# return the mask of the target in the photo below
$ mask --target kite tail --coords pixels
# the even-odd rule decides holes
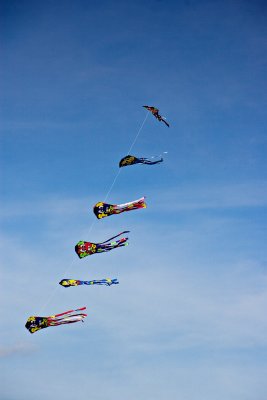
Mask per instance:
[[[95,280],[87,281],[83,281],[82,280],[83,284],[88,285],[102,285],[111,286],[112,284],[116,284],[120,283],[116,280],[118,279],[114,279],[106,278],[108,279]]]
[[[82,280],[83,284],[88,285],[92,285],[99,284],[97,283],[101,281],[96,280],[91,280],[89,281],[83,281]]]
[[[58,314],[51,316],[52,317],[57,317],[70,314],[74,313],[78,311],[82,311],[86,309],[86,307],[81,307],[83,308],[79,308],[75,310],[71,310]]]
[[[130,211],[136,209],[145,208],[147,207],[145,201],[145,197],[143,197],[137,200],[122,204],[118,205],[115,206],[115,211],[119,211],[117,212],[119,213],[127,211]]]
[[[163,162],[163,158],[159,159],[161,160],[152,161],[148,159],[143,159],[145,160],[141,163],[148,165],[153,165]]]
[[[128,245],[127,241],[128,239],[128,238],[121,238],[121,239],[114,242],[107,243],[100,247],[98,252],[106,252],[112,250],[112,249]]]
[[[112,284],[112,280],[110,279],[101,279],[103,280],[99,280],[93,281],[95,284],[109,286]]]
[[[78,315],[70,317],[66,317],[59,319],[53,320],[49,320],[48,323],[49,326],[58,326],[60,325],[73,323],[83,321],[83,319],[88,315],[86,314],[82,314]]]
[[[120,242],[114,245],[112,245],[111,249],[114,249],[120,247],[127,246],[130,244],[127,242],[128,238],[123,238],[125,239],[124,241],[120,241]]]
[[[102,282],[100,283],[107,286],[111,286],[113,284],[119,284],[118,280],[117,279],[113,279],[107,278],[108,279],[103,279],[99,282]]]
[[[57,326],[59,325],[73,323],[81,321],[88,315],[84,313],[79,313],[79,311],[82,311],[86,309],[86,307],[83,307],[76,310],[72,310],[48,317],[48,326]]]
[[[129,233],[131,231],[124,231],[120,233],[115,236],[112,237],[103,242],[102,242],[98,244],[103,244],[108,242],[113,239],[115,239],[115,238],[120,236],[125,233]],[[124,237],[123,239],[125,239]],[[126,239],[128,239],[127,237]]]

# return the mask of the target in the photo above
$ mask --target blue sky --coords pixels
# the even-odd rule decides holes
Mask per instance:
[[[262,1],[91,1],[11,1],[1,1],[1,278],[0,397],[5,400],[26,400],[52,398],[110,400],[160,400],[164,398],[176,400],[266,400],[267,348],[267,275],[266,224],[267,220],[266,115],[266,12],[266,3]],[[152,167],[138,165],[122,169],[108,198],[111,203],[123,203],[146,195],[148,208],[97,221],[91,207],[105,198],[118,171],[118,161],[126,154],[146,116],[143,104],[156,105],[171,124],[169,129],[149,115],[131,152],[138,157],[167,153],[163,163]],[[30,315],[48,315],[87,305],[88,315],[85,323],[46,329],[31,336],[23,326]],[[112,252],[79,260],[74,252],[74,245],[80,240],[102,241],[123,230],[130,230],[129,246]],[[118,278],[120,284],[110,288],[100,287],[61,288],[58,283],[62,278],[101,279],[107,277]]]

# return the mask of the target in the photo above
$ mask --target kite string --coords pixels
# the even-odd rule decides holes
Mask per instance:
[[[147,112],[146,116],[143,121],[128,151],[128,155],[129,154],[136,142],[140,134],[147,119],[149,112]],[[45,304],[41,307],[40,314],[41,314],[44,309],[48,306],[54,297],[57,292],[60,286],[56,286],[47,300]],[[116,182],[121,171],[121,169],[119,169],[107,193],[106,194],[104,202],[106,201],[112,190]],[[64,272],[65,276],[71,269],[74,263],[74,259]],[[88,235],[92,230],[93,226],[95,225],[95,221],[93,221],[90,226],[88,230]]]
[[[128,155],[129,154],[137,140],[139,136],[146,121],[148,116],[149,112],[147,112],[146,116],[138,131],[136,136],[128,151]]]
[[[41,314],[46,307],[48,306],[56,294],[59,289],[59,285],[58,285],[56,286],[55,286],[51,294],[48,298],[45,303],[41,308],[39,312]],[[63,274],[65,276],[69,273],[72,268],[74,264],[74,258],[71,263],[69,265],[65,270]],[[90,226],[88,231],[88,235],[90,233],[95,223],[95,221],[93,221]]]
[[[116,182],[119,175],[120,175],[121,170],[120,168],[116,175],[113,181],[113,182],[110,187],[105,197],[104,202],[106,202],[108,197],[112,190]]]
[[[143,121],[132,143],[127,153],[128,154],[130,154],[130,150],[131,151],[139,136],[146,121],[148,116],[149,112],[147,112],[146,116]],[[120,174],[121,170],[120,168],[114,179],[105,197],[104,202],[106,202],[108,197],[110,194]]]

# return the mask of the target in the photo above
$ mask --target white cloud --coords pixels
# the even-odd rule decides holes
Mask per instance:
[[[22,343],[17,343],[13,345],[9,346],[0,346],[0,358],[8,357],[13,355],[22,354],[28,354],[37,350],[37,348],[35,345],[27,343],[24,343],[20,342]]]
[[[166,191],[163,202],[158,203],[155,201],[158,209],[165,208],[166,212],[177,212],[183,210],[193,210],[233,208],[254,207],[267,207],[267,182],[263,181],[258,181],[260,182],[247,183],[208,185],[181,185],[175,190]]]

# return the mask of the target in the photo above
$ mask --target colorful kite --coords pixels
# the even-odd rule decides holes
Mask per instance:
[[[145,197],[140,198],[140,199],[123,204],[116,205],[106,204],[108,203],[99,202],[95,205],[93,210],[95,215],[99,219],[101,219],[114,214],[119,214],[123,212],[129,211],[142,208],[146,208]]]
[[[72,279],[63,279],[58,283],[64,287],[76,286],[81,285],[103,285],[110,286],[114,284],[119,284],[118,280],[117,279],[113,279],[107,278],[108,279],[94,280],[88,281],[84,281]]]
[[[145,108],[153,114],[156,119],[159,119],[157,120],[164,122],[169,128],[169,124],[165,119],[165,118],[160,115],[159,114],[159,109],[156,108],[152,106],[142,106]]]
[[[116,248],[128,245],[128,237],[124,237],[118,240],[112,242],[108,242],[111,240],[125,233],[127,233],[130,231],[123,231],[117,235],[103,242],[99,243],[93,243],[89,242],[81,241],[78,242],[75,247],[75,251],[79,257],[79,258],[83,258],[90,255],[97,253],[101,253],[109,251]]]
[[[73,323],[81,321],[83,322],[83,319],[88,315],[80,312],[86,309],[86,307],[84,307],[76,310],[72,310],[59,314],[46,317],[33,316],[29,317],[25,325],[25,326],[29,331],[30,333],[34,333],[39,330],[52,326],[56,326],[60,325]]]
[[[140,164],[153,165],[163,162],[163,158],[161,158],[158,160],[152,161],[148,158],[138,158],[134,156],[128,155],[126,156],[120,160],[119,166],[120,168],[123,167],[136,164]]]

